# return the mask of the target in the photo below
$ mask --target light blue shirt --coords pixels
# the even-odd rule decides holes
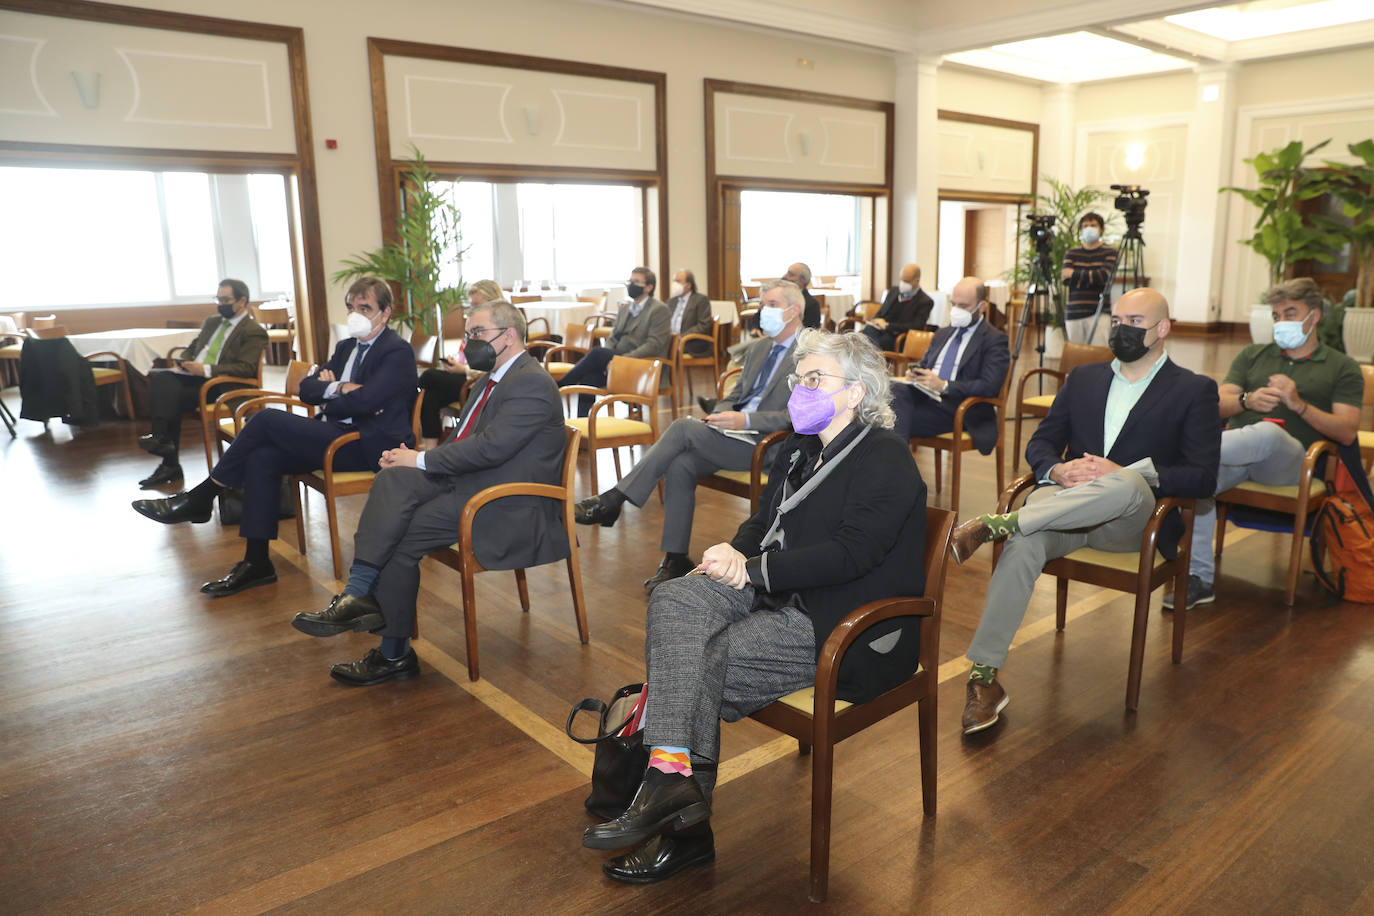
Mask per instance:
[[[499,384],[516,359],[513,358],[497,368],[490,374],[489,379]],[[421,470],[426,470],[425,459],[425,452],[421,451],[416,458],[416,467]],[[487,380],[483,380],[482,385],[485,386]]]
[[[1109,389],[1104,418],[1103,458],[1110,453],[1130,413],[1168,358],[1167,351],[1163,351],[1148,373],[1138,381],[1131,381],[1125,378],[1121,371],[1121,363],[1119,359],[1113,359],[1110,365],[1114,377]]]
[[[746,428],[752,428],[752,424],[749,419],[749,415],[756,411],[763,397],[776,374],[782,368],[785,361],[786,354],[798,332],[794,331],[792,335],[783,340],[774,340],[773,345],[783,347],[783,351],[773,366],[769,376],[758,389],[758,394],[751,398],[740,408],[740,412],[746,414]]]

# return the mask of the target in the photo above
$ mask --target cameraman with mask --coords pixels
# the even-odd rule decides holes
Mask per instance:
[[[1066,321],[1066,337],[1070,342],[1089,343],[1087,337],[1102,294],[1111,281],[1116,267],[1117,251],[1101,242],[1104,225],[1103,217],[1095,212],[1089,212],[1080,217],[1079,234],[1082,246],[1069,249],[1065,256],[1061,278],[1067,290]]]

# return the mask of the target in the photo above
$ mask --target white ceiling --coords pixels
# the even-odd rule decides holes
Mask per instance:
[[[1173,0],[979,0],[962,4],[943,0],[729,0],[609,0],[616,3],[784,31],[881,52],[940,56],[949,61],[1047,82],[1073,83],[1189,68],[1196,64],[1236,62],[1374,43],[1374,0],[1259,0],[1231,5]]]

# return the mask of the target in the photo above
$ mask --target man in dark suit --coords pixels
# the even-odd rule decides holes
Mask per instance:
[[[898,336],[908,331],[924,329],[933,308],[933,299],[920,288],[921,268],[912,262],[902,267],[899,284],[888,289],[878,314],[863,327],[863,333],[873,340],[880,350],[894,350]]]
[[[148,488],[181,481],[184,475],[178,460],[182,413],[198,408],[200,390],[211,376],[233,376],[251,378],[257,377],[260,357],[268,342],[267,332],[254,319],[249,309],[249,291],[246,284],[237,279],[223,279],[219,285],[216,296],[217,314],[206,319],[199,333],[184,350],[186,357],[175,368],[151,373],[149,380],[149,408],[151,432],[139,438],[139,446],[163,460],[151,475],[140,481],[140,487]]]
[[[641,508],[662,479],[664,483],[664,526],[660,544],[665,554],[657,573],[643,583],[649,592],[665,581],[685,575],[694,565],[688,557],[698,477],[723,469],[748,470],[757,440],[768,433],[791,426],[786,406],[791,393],[786,380],[794,365],[792,353],[801,320],[803,301],[800,289],[790,281],[774,281],[763,286],[759,316],[761,328],[769,335],[751,344],[734,388],[706,419],[685,418],[675,421],[624,479],[605,492],[579,502],[574,513],[578,524],[614,525],[626,500]],[[752,437],[736,431],[744,430],[757,431]]]
[[[697,282],[692,271],[683,269],[674,274],[669,296],[664,302],[670,313],[670,333],[679,337],[691,334],[713,335],[714,325],[709,298],[698,291]],[[686,353],[691,356],[702,356],[711,353],[712,346],[703,341],[691,341],[686,344]]]
[[[963,717],[965,735],[993,726],[1009,700],[997,677],[1045,562],[1084,547],[1116,552],[1135,551],[1158,497],[1208,498],[1214,493],[1221,444],[1217,383],[1172,363],[1163,347],[1170,330],[1168,302],[1154,289],[1136,289],[1123,296],[1114,306],[1108,343],[1117,359],[1074,369],[1026,448],[1026,458],[1040,484],[1020,510],[1004,515],[981,515],[956,528],[951,548],[961,564],[987,539],[1008,539],[989,585],[983,614],[967,655],[973,665]]]
[[[203,584],[201,591],[215,598],[277,581],[267,544],[277,535],[281,478],[285,475],[310,472],[322,466],[326,449],[336,438],[355,430],[361,437],[340,447],[334,458],[334,471],[366,471],[376,469],[381,452],[399,443],[414,444],[411,417],[417,382],[414,355],[408,343],[386,326],[393,312],[390,286],[374,277],[357,280],[347,292],[349,339],[340,342],[327,366],[301,381],[300,400],[322,407],[316,419],[268,408],[253,415],[205,480],[185,494],[166,499],[134,501],[133,508],[147,517],[166,524],[209,521],[215,497],[228,487],[244,490],[240,536],[246,539],[245,557],[224,578]]]
[[[936,332],[927,351],[917,366],[907,371],[907,384],[893,383],[893,408],[897,417],[894,431],[909,438],[925,438],[952,432],[956,411],[966,398],[997,397],[1009,370],[1010,360],[1007,335],[993,328],[985,318],[988,307],[986,286],[977,278],[968,277],[957,283],[950,297],[950,325]],[[998,432],[994,407],[988,404],[977,404],[965,414],[964,427],[981,453],[987,455],[995,448]]]
[[[572,385],[605,386],[607,382],[607,368],[612,358],[617,355],[639,358],[668,358],[671,334],[669,309],[656,298],[656,275],[645,266],[633,269],[626,285],[629,300],[621,305],[613,330],[603,346],[593,348],[568,371],[558,383],[560,387]],[[578,395],[578,415],[586,417],[595,399],[589,395]]]
[[[804,309],[802,317],[802,326],[809,328],[820,328],[822,324],[822,317],[820,304],[818,299],[809,292],[809,285],[812,279],[811,270],[807,264],[799,262],[790,265],[783,279],[796,284],[801,290],[804,301]]]
[[[566,442],[561,405],[553,379],[524,351],[525,323],[518,309],[501,299],[473,308],[466,318],[467,365],[488,375],[473,386],[454,432],[435,449],[418,453],[403,446],[385,452],[355,535],[355,555],[346,588],[321,612],[296,614],[292,626],[313,636],[330,636],[349,630],[381,632],[382,644],[356,662],[334,665],[330,675],[347,685],[364,686],[418,675],[418,660],[409,642],[413,632],[420,577],[418,562],[431,551],[455,543],[463,507],[481,489],[510,482],[560,483]],[[482,508],[475,519],[480,536],[472,546],[479,562],[488,569],[526,568],[568,557],[569,545],[556,502],[541,497],[509,497]]]

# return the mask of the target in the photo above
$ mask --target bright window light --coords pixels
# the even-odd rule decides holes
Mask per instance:
[[[1163,17],[1170,23],[1229,42],[1268,37],[1308,30],[1346,25],[1374,19],[1374,4],[1367,0],[1268,0],[1199,10]]]
[[[248,185],[255,244],[259,267],[259,281],[258,298],[267,298],[280,294],[290,296],[295,287],[290,245],[288,216],[286,206],[285,177],[275,174],[249,174]]]
[[[208,296],[211,287],[219,278],[214,219],[211,203],[209,174],[189,172],[169,172],[162,176],[164,201],[167,223],[167,243],[171,256],[174,296]]]
[[[946,61],[1047,81],[1067,83],[1168,71],[1192,66],[1186,60],[1146,49],[1134,44],[1092,33],[1082,31],[996,45],[986,48],[946,55]]]
[[[812,276],[857,274],[860,245],[860,198],[848,195],[765,191],[742,191],[740,197],[740,261],[741,281],[747,283],[758,277],[780,277],[793,262],[804,262],[812,269]]]

